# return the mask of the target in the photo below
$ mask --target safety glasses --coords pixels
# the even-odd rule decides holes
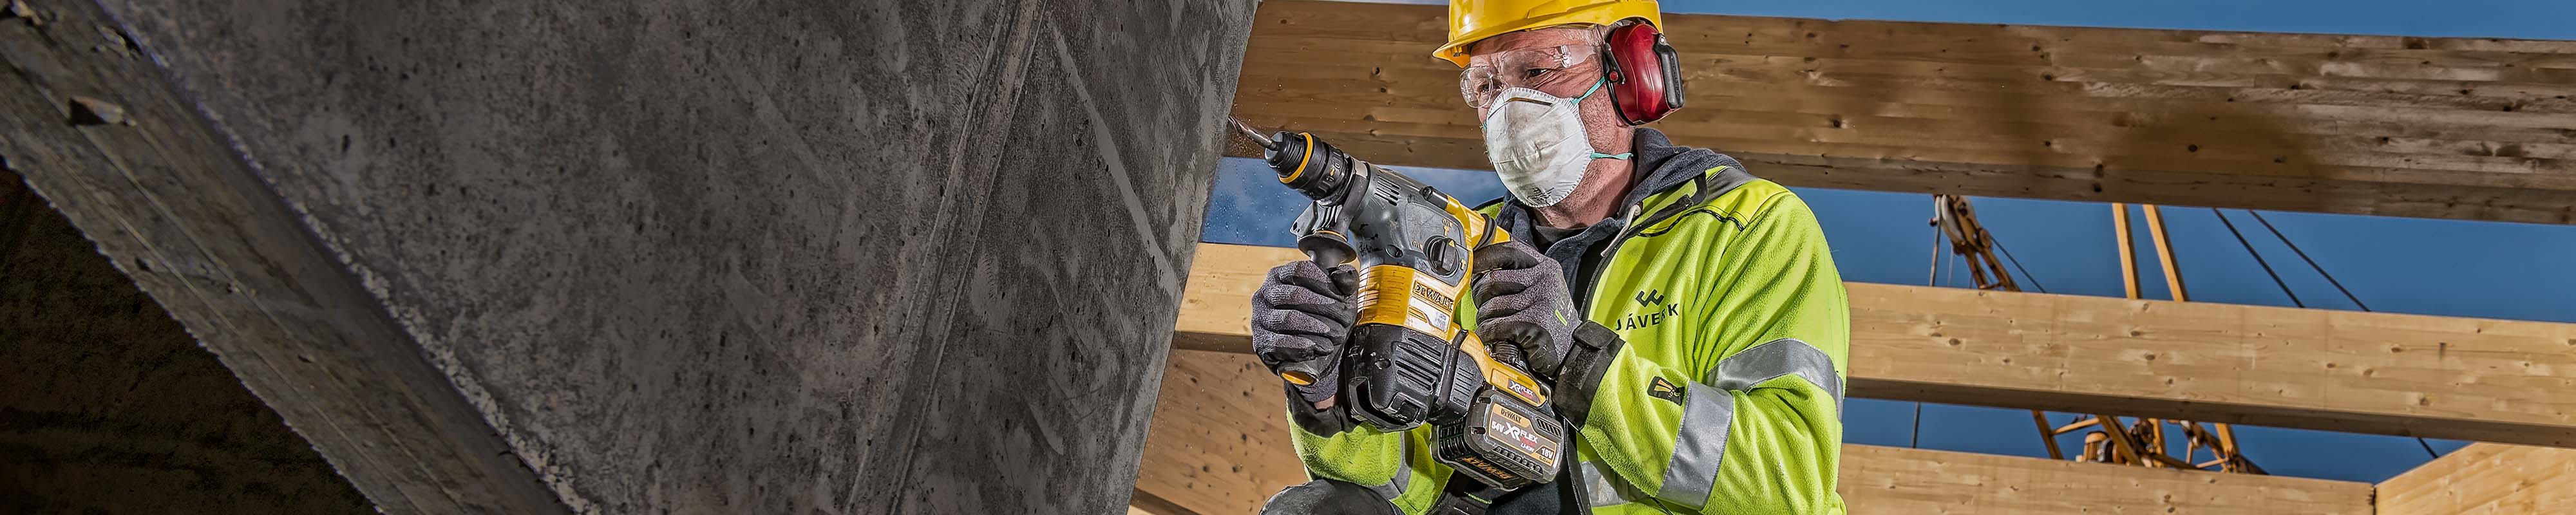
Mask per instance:
[[[1517,50],[1493,55],[1465,69],[1461,76],[1460,89],[1462,96],[1471,108],[1483,109],[1501,91],[1515,87],[1539,88],[1559,83],[1564,72],[1575,68],[1591,60],[1600,51],[1597,45],[1562,45]]]

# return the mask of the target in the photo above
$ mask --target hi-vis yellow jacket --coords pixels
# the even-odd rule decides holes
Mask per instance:
[[[1734,159],[1704,150],[1673,146],[1658,131],[1637,130],[1638,169],[1653,170],[1634,192],[1627,214],[1542,249],[1566,265],[1588,319],[1612,330],[1623,342],[1566,365],[1554,392],[1560,411],[1578,426],[1573,479],[1598,514],[1839,514],[1845,510],[1835,488],[1841,435],[1840,404],[1849,337],[1848,301],[1819,225],[1806,204],[1784,187],[1748,175]],[[1312,475],[1372,487],[1408,514],[1426,513],[1454,474],[1431,459],[1431,427],[1389,434],[1364,425],[1326,438],[1292,426],[1299,453]],[[1525,242],[1530,229],[1525,209],[1498,203],[1482,209]],[[1457,317],[1473,320],[1473,304],[1461,301]]]

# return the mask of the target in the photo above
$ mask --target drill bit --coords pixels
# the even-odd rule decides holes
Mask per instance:
[[[1266,150],[1277,150],[1278,144],[1263,133],[1253,128],[1248,124],[1238,118],[1231,117],[1227,119],[1233,127],[1260,147]]]

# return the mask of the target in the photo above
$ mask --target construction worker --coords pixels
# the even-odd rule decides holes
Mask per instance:
[[[1846,295],[1821,231],[1808,206],[1783,186],[1751,176],[1737,160],[1708,150],[1674,145],[1658,130],[1634,127],[1679,107],[1679,70],[1657,31],[1661,16],[1653,0],[1452,0],[1448,40],[1434,55],[1463,66],[1461,94],[1482,122],[1489,158],[1510,196],[1480,208],[1515,240],[1475,251],[1483,275],[1456,316],[1473,321],[1486,340],[1520,346],[1535,372],[1552,383],[1554,409],[1575,427],[1575,453],[1555,482],[1497,493],[1432,461],[1430,426],[1392,433],[1349,422],[1334,374],[1288,388],[1297,450],[1315,481],[1274,494],[1264,513],[1596,513],[1600,514],[1843,513],[1836,487],[1843,378],[1850,329]],[[1269,364],[1318,352],[1347,336],[1354,315],[1348,288],[1311,262],[1300,261],[1273,269],[1255,296],[1253,330],[1256,353]]]

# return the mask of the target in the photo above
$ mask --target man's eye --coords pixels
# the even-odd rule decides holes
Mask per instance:
[[[1532,68],[1527,71],[1525,77],[1528,78],[1534,78],[1542,76],[1555,71],[1554,69],[1544,68]]]

